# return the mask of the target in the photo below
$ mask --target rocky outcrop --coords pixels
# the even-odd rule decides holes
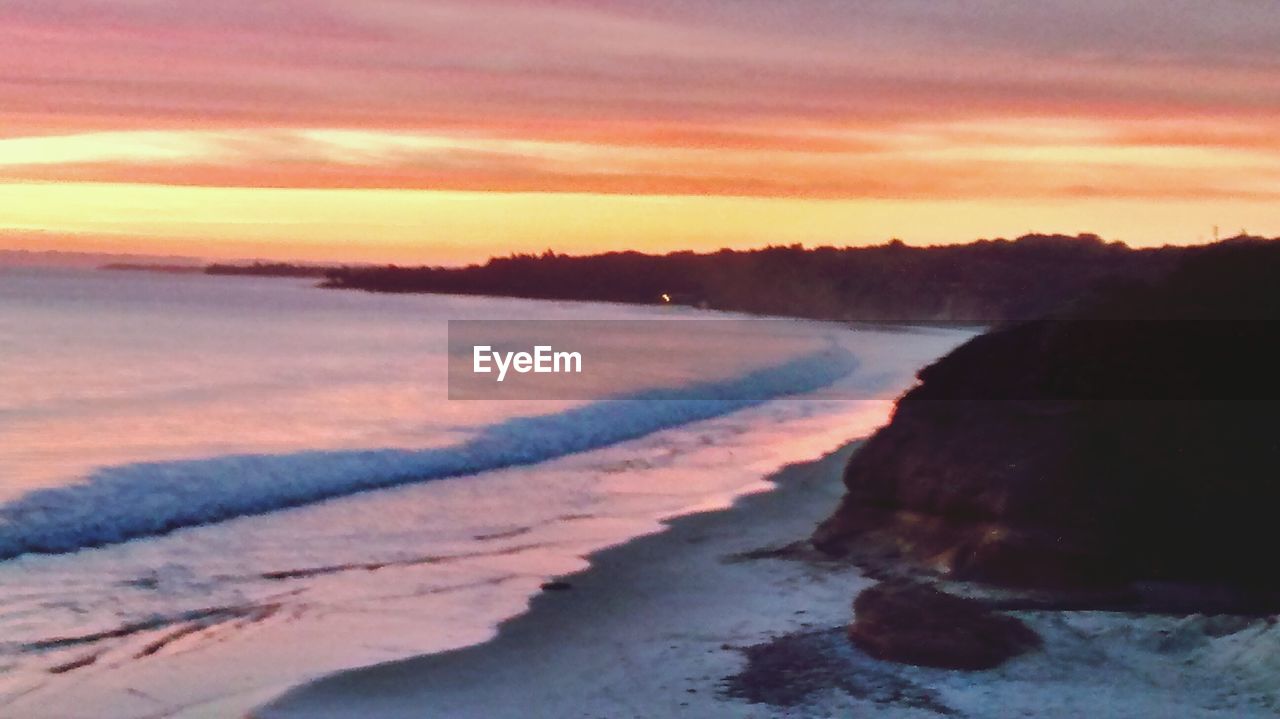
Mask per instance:
[[[894,418],[853,456],[844,475],[847,493],[837,511],[814,533],[814,544],[828,553],[889,553],[950,576],[1018,586],[1065,587],[1118,585],[1136,581],[1218,583],[1271,593],[1280,583],[1265,553],[1276,541],[1274,514],[1280,503],[1280,330],[1280,242],[1250,240],[1202,251],[1157,285],[1114,290],[1107,299],[1056,317],[998,329],[975,339],[920,373],[921,383],[899,400]]]
[[[896,582],[879,584],[860,593],[854,603],[854,621],[848,629],[849,639],[863,651],[878,659],[922,666],[951,669],[976,670],[993,668],[1013,657],[1040,646],[1040,637],[1017,618],[990,611],[977,601],[950,595],[923,584]]]

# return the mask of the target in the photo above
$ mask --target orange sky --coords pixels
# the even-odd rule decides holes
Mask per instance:
[[[512,251],[746,247],[768,243],[865,244],[896,236],[915,243],[953,242],[1032,231],[1093,232],[1135,244],[1203,242],[1214,230],[1280,234],[1280,4],[1253,1],[1003,2],[773,0],[533,0],[369,0],[342,4],[315,0],[45,0],[0,5],[0,247],[177,253],[186,255],[454,263]]]

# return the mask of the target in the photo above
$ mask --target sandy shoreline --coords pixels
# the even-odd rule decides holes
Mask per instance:
[[[730,509],[675,518],[665,530],[592,555],[590,569],[566,578],[572,588],[538,594],[528,612],[504,623],[494,641],[460,650],[336,674],[301,687],[252,713],[258,719],[370,716],[375,717],[473,716],[477,717],[662,716],[732,716],[726,703],[716,698],[714,684],[740,668],[743,656],[734,647],[755,643],[768,636],[843,621],[854,592],[869,582],[853,572],[826,573],[798,563],[773,560],[731,561],[731,555],[790,542],[810,531],[815,521],[835,506],[841,487],[830,479],[842,467],[852,445],[821,460],[787,467],[773,477],[777,490],[742,497]],[[753,716],[751,705],[742,704],[739,716]]]
[[[873,660],[850,647],[842,636],[854,594],[873,583],[853,569],[768,556],[768,551],[801,540],[833,508],[841,492],[839,474],[854,444],[817,461],[789,466],[772,477],[776,490],[742,497],[729,509],[673,519],[667,530],[594,554],[589,568],[566,579],[570,588],[538,594],[528,612],[503,623],[496,639],[473,647],[340,673],[298,687],[251,713],[255,719],[449,717],[814,717],[862,714],[898,717],[976,716],[1094,716],[1269,717],[1280,707],[1280,630],[1273,621],[1198,617],[1155,617],[1096,612],[1028,612],[1018,614],[1045,638],[1045,648],[991,671],[971,673],[906,667]]]

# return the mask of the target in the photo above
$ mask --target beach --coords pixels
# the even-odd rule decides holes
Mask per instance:
[[[1045,647],[988,672],[961,672],[905,666],[874,660],[852,648],[843,637],[854,595],[875,582],[851,567],[814,558],[799,543],[831,509],[841,494],[840,471],[857,444],[850,444],[818,461],[791,465],[770,478],[776,489],[741,497],[731,509],[674,518],[663,531],[593,554],[588,568],[548,587],[532,601],[529,611],[504,623],[493,641],[463,649],[339,673],[299,687],[251,712],[253,719],[353,717],[774,717],[872,716],[1207,717],[1273,716],[1280,705],[1280,630],[1272,620],[1246,617],[1144,616],[1107,612],[1017,612],[1043,638]]]
[[[594,554],[586,571],[563,578],[569,589],[545,591],[533,600],[528,612],[503,624],[493,641],[455,651],[338,674],[299,688],[252,713],[255,719],[346,717],[472,716],[479,717],[674,716],[763,715],[749,705],[729,706],[716,695],[719,680],[741,668],[741,648],[779,634],[840,623],[847,618],[850,597],[870,582],[854,572],[824,570],[796,562],[745,558],[741,555],[804,537],[816,519],[835,505],[842,487],[831,480],[851,450],[851,445],[817,462],[792,465],[774,476],[776,490],[741,497],[731,509],[672,519],[665,531]]]
[[[587,566],[586,555],[658,530],[665,519],[726,506],[788,463],[816,458],[882,425],[916,370],[969,336],[954,330],[899,331],[783,321],[750,322],[684,309],[561,304],[499,299],[323,292],[295,280],[25,269],[0,274],[0,323],[23,338],[18,351],[0,357],[5,440],[0,449],[0,716],[47,717],[239,716],[288,688],[331,673],[455,649],[488,640],[500,622],[523,612],[543,582]],[[590,352],[594,374],[613,399],[449,401],[447,319],[534,317],[605,323],[614,349]],[[656,373],[640,371],[637,348],[651,347]],[[639,401],[635,394],[660,388],[664,401]]]

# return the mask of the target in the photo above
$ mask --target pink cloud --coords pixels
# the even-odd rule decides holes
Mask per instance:
[[[1233,2],[1229,8],[1173,3],[1104,4],[1096,0],[1068,3],[966,3],[967,12],[916,1],[853,3],[807,0],[795,2],[543,2],[374,0],[341,4],[301,0],[250,1],[32,0],[0,8],[0,133],[11,135],[56,128],[288,125],[427,128],[464,119],[478,126],[542,122],[663,122],[699,125],[779,119],[843,123],[910,117],[1036,114],[1156,116],[1174,112],[1229,116],[1270,113],[1280,109],[1280,9],[1270,3]]]

